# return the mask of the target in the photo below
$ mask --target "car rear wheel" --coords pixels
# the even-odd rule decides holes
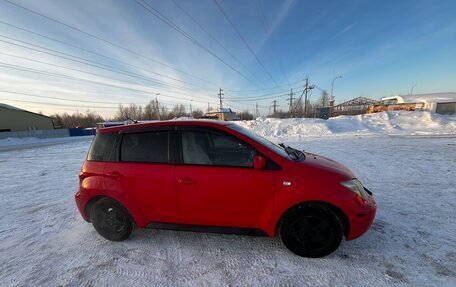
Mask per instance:
[[[112,241],[121,241],[127,239],[133,231],[133,221],[131,216],[127,210],[121,204],[114,200],[107,198],[102,198],[93,204],[90,214],[90,219],[96,231],[105,238]]]
[[[299,256],[316,258],[325,256],[336,250],[340,244],[343,236],[343,229],[340,221],[336,214],[326,207],[318,205],[309,205],[292,212],[283,219],[280,228],[280,237],[285,246],[292,252]]]

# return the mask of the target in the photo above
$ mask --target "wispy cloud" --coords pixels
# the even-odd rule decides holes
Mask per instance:
[[[353,5],[349,3],[323,3],[288,0],[282,2],[261,1],[268,23],[267,31],[261,26],[254,2],[236,2],[219,0],[274,78],[283,80],[279,88],[260,90],[274,85],[227,22],[222,20],[212,0],[179,3],[235,56],[242,64],[229,55],[170,1],[147,1],[181,29],[222,59],[263,84],[256,86],[245,80],[193,41],[180,34],[131,1],[95,1],[89,5],[84,0],[66,1],[18,1],[17,3],[94,35],[90,36],[44,18],[0,0],[0,20],[58,39],[71,45],[62,44],[0,23],[0,35],[27,42],[60,52],[79,57],[80,62],[31,50],[38,48],[21,42],[29,49],[0,41],[0,62],[84,79],[80,81],[56,77],[0,66],[0,88],[21,92],[55,97],[112,102],[146,102],[156,97],[168,105],[179,103],[189,104],[191,100],[193,105],[204,109],[209,101],[216,105],[218,88],[227,88],[227,97],[250,97],[270,93],[280,93],[288,89],[276,57],[281,59],[292,83],[308,75],[322,88],[330,86],[334,70],[345,77],[338,84],[338,95],[347,97],[361,93],[388,93],[404,89],[399,80],[392,81],[391,76],[408,83],[410,76],[417,82],[425,78],[418,71],[428,70],[427,82],[440,83],[454,73],[455,59],[450,52],[456,48],[455,16],[449,12],[456,7],[455,3],[442,3],[438,5],[411,2]],[[2,94],[3,99],[31,101],[32,97]],[[50,107],[29,103],[38,110],[61,111],[66,107]],[[251,108],[254,102],[233,103],[241,108]],[[456,89],[454,81],[446,80],[442,87]],[[270,99],[259,102],[263,106],[270,106]],[[113,114],[107,109],[99,109],[105,115]],[[277,54],[274,50],[272,40],[276,40]],[[68,109],[77,109],[77,103]],[[70,46],[77,45],[83,50]],[[93,62],[101,64],[98,68]]]

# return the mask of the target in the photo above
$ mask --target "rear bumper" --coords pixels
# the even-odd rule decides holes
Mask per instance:
[[[350,226],[348,235],[346,240],[352,240],[357,238],[364,234],[371,226],[376,214],[377,206],[375,201],[373,197],[369,195],[369,198],[362,205],[350,208],[348,217]]]
[[[79,191],[75,194],[75,199],[77,207],[81,215],[85,221],[90,222],[90,219],[86,217],[85,208],[86,205],[88,201],[88,199],[84,194]]]

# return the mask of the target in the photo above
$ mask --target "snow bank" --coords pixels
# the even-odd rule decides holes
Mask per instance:
[[[386,112],[353,116],[340,116],[326,120],[320,119],[299,118],[293,119],[257,118],[257,120],[236,122],[237,124],[265,137],[270,138],[290,139],[291,140],[306,137],[338,136],[357,135],[374,135],[378,134],[399,135],[456,135],[456,117],[444,116],[434,113],[418,111],[413,112],[403,111]]]

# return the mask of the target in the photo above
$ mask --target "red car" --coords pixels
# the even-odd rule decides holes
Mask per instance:
[[[235,124],[215,121],[192,120],[188,121],[165,121],[108,128],[98,130],[80,174],[80,187],[75,196],[77,205],[84,219],[92,224],[99,234],[109,240],[118,241],[128,238],[132,232],[134,225],[140,228],[172,229],[211,232],[222,232],[274,236],[279,235],[287,248],[297,255],[308,257],[322,257],[337,249],[344,235],[348,241],[357,238],[368,230],[376,214],[376,204],[370,191],[363,187],[350,170],[341,164],[321,156],[301,151],[283,144],[277,145]]]

